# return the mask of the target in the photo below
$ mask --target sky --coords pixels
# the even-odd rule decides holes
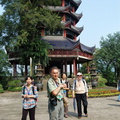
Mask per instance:
[[[77,37],[80,38],[80,42],[87,46],[92,47],[92,46],[96,46],[96,48],[100,48],[100,42],[102,35],[105,39],[106,38],[108,34],[113,34],[119,31],[120,31],[120,0],[114,0],[114,3],[113,0],[82,0],[82,2],[77,11],[75,12],[78,13],[83,13],[83,15],[79,22],[78,22],[76,26],[79,27],[84,27],[84,29],[80,35]],[[3,12],[3,10],[1,6],[0,7],[0,14],[4,13]]]

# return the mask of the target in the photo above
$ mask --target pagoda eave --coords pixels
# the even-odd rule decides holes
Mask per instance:
[[[73,51],[65,50],[67,51],[63,50],[57,50],[53,51],[49,51],[49,55],[47,56],[52,57],[59,57],[64,58],[65,57],[74,58],[72,57],[80,58],[84,59],[91,60],[93,59],[93,55],[92,54],[88,54],[80,51],[75,50],[77,51]]]
[[[71,4],[72,2],[76,7],[76,11],[77,9],[80,5],[82,2],[82,0],[76,0],[78,1],[72,0],[71,0]]]
[[[55,6],[48,6],[47,8],[50,10],[58,12],[67,11],[69,11],[70,7],[70,5],[64,7],[58,6],[53,7]]]
[[[78,30],[77,28],[76,30],[74,26],[74,28],[72,27],[73,28],[67,27],[64,28],[67,30],[69,30],[77,34],[77,36],[81,34],[80,33],[83,31],[83,27],[80,27],[82,28]]]
[[[72,16],[73,16],[77,19],[79,20],[83,15],[82,13],[78,14],[74,12],[71,12]]]

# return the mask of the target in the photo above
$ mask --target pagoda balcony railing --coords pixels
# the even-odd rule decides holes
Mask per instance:
[[[68,57],[66,56],[70,57],[74,57],[81,56],[86,57],[92,59],[93,57],[93,55],[92,55],[78,51],[49,51],[49,56],[63,56],[64,58],[64,56]]]

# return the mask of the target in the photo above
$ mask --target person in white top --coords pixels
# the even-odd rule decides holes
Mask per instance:
[[[83,78],[83,77],[82,73],[78,72],[77,75],[77,79],[74,80],[73,85],[73,94],[72,92],[73,98],[76,98],[77,104],[78,118],[79,120],[82,116],[82,109],[81,102],[83,102],[84,111],[86,118],[88,116],[87,111],[88,101],[87,103],[88,94],[88,90],[86,82]]]

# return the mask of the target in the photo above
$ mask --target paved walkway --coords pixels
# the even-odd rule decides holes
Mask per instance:
[[[117,96],[113,96],[115,97],[96,98],[88,98],[89,105],[88,108],[88,118],[84,117],[84,114],[83,117],[80,119],[85,120],[119,120],[120,118],[120,102],[117,101]],[[21,101],[22,103],[21,93],[19,92],[5,92],[7,93],[0,94],[0,120],[20,120],[21,116]],[[38,106],[37,104],[36,115],[36,120],[49,120],[49,118],[47,110],[47,102],[48,100],[46,96],[46,91],[39,92]],[[78,114],[74,113],[72,103],[72,99],[69,99],[69,111],[68,113],[70,117],[68,118],[63,119],[65,120],[77,120],[77,115]],[[29,120],[28,118],[27,120]]]

